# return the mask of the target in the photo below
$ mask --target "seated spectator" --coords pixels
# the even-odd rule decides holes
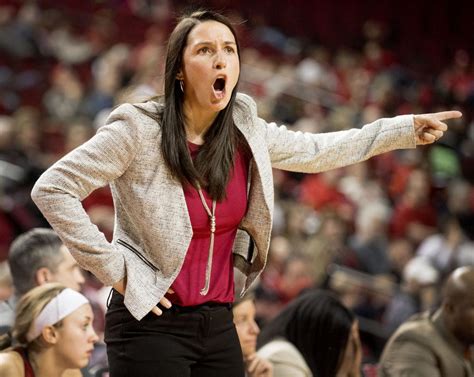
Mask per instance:
[[[390,339],[385,348],[380,362],[379,376],[384,377],[409,376],[426,377],[438,377],[442,376],[457,377],[474,376],[474,363],[472,348],[474,341],[474,267],[462,267],[457,269],[451,274],[446,283],[441,307],[434,314],[426,312],[415,317],[403,324]]]
[[[21,377],[44,376],[52,377],[81,376],[79,369],[87,365],[95,343],[98,338],[92,326],[93,316],[92,308],[85,296],[71,289],[56,283],[50,283],[33,289],[23,296],[18,305],[12,334],[16,346],[0,353],[0,375],[4,377]],[[4,335],[0,341],[0,349],[10,346],[12,340],[9,335]]]
[[[311,376],[324,377],[349,377],[360,376],[360,367],[362,354],[357,322],[353,314],[329,293],[322,291],[310,291],[291,302],[278,316],[263,329],[258,341],[258,355],[268,360],[273,364],[274,372],[274,377],[307,377]]]
[[[5,333],[13,324],[15,308],[17,302],[21,296],[36,286],[49,282],[58,282],[74,290],[79,291],[84,282],[84,278],[80,269],[68,250],[62,243],[60,239],[52,229],[35,228],[17,237],[11,246],[8,260],[13,281],[14,293],[7,301],[0,302],[0,325],[1,333]]]
[[[287,260],[293,252],[289,240],[283,236],[277,236],[272,238],[267,259],[267,263],[265,269],[262,274],[260,284],[263,288],[274,291],[278,290],[279,281]]]
[[[359,263],[355,254],[348,246],[348,238],[349,230],[348,223],[341,218],[336,212],[328,211],[321,214],[319,227],[316,234],[307,241],[303,251],[308,257],[312,259],[313,276],[316,284],[321,284],[325,278],[327,267],[332,263],[336,263],[351,268],[360,269]]]
[[[436,211],[430,200],[430,184],[429,177],[425,171],[421,170],[414,170],[410,175],[403,195],[399,198],[395,204],[394,211],[391,223],[391,236],[394,238],[407,238],[417,245],[427,237],[435,233],[437,222],[437,216]]]
[[[399,238],[391,240],[388,246],[388,256],[390,264],[391,275],[395,278],[398,283],[401,283],[405,267],[409,261],[413,258],[414,252],[414,247],[411,241],[405,238]]]
[[[445,219],[441,227],[442,231],[427,238],[423,241],[417,250],[417,255],[425,258],[445,277],[456,268],[461,266],[474,265],[474,242],[468,238],[461,225],[458,216],[452,215]]]
[[[301,184],[301,190],[300,199],[302,203],[307,204],[319,212],[328,211],[335,211],[342,219],[347,220],[352,219],[354,212],[354,205],[339,189],[339,182],[342,176],[342,170],[333,170],[317,174],[309,175],[304,178]]]
[[[278,283],[278,288],[277,292],[281,302],[284,305],[298,296],[304,291],[315,287],[315,280],[312,267],[312,260],[306,256],[295,253],[287,258],[284,264],[280,279]]]
[[[400,285],[400,289],[396,292],[388,304],[383,316],[383,323],[387,334],[387,338],[394,333],[399,326],[413,315],[421,311],[428,310],[433,307],[436,295],[435,292],[439,279],[439,273],[425,258],[417,257],[410,260],[405,266],[403,272],[403,279]]]
[[[234,321],[241,346],[245,365],[246,376],[251,377],[271,377],[273,376],[271,363],[256,354],[256,349],[257,335],[259,334],[260,330],[255,320],[255,314],[256,310],[253,298],[253,294],[246,294],[242,299],[238,300],[234,303],[233,310]]]
[[[349,247],[355,254],[357,261],[355,267],[364,272],[375,275],[380,274],[387,274],[390,270],[390,264],[387,251],[388,242],[386,234],[386,229],[390,216],[390,210],[385,203],[373,199],[358,208],[355,223],[355,232],[349,239],[348,243]]]

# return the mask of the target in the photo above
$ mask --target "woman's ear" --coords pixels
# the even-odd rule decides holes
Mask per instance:
[[[184,76],[182,70],[180,69],[177,74],[176,77],[177,80],[183,80],[184,78]]]
[[[56,329],[52,326],[47,326],[43,328],[42,333],[41,333],[45,341],[49,344],[53,345],[57,343],[58,341],[58,334],[57,329]]]

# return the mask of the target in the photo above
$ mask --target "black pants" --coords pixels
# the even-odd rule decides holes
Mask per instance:
[[[238,338],[233,321],[231,305],[206,304],[195,307],[182,307],[174,306],[170,309],[163,309],[161,317],[149,312],[140,322],[131,315],[124,305],[123,296],[114,290],[106,315],[105,338],[110,369],[110,377],[232,377],[244,377],[243,359]]]

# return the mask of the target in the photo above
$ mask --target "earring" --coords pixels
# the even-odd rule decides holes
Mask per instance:
[[[183,80],[179,80],[179,83],[181,91],[184,93],[184,84]]]

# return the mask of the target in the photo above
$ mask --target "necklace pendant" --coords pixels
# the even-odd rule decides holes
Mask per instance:
[[[216,220],[215,216],[211,216],[211,232],[214,233],[216,229]]]

